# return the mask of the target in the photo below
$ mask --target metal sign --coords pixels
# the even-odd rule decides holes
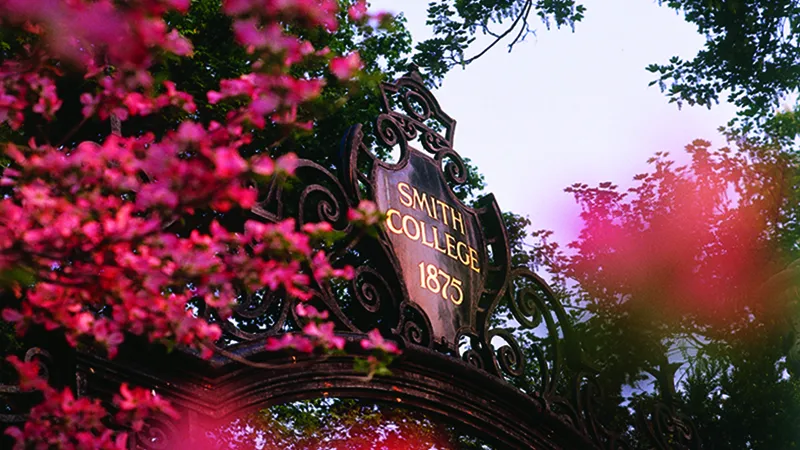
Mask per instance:
[[[474,208],[463,203],[453,189],[467,184],[467,166],[452,146],[456,122],[443,111],[416,71],[394,82],[381,84],[383,113],[379,115],[371,134],[374,140],[364,137],[360,125],[351,130],[345,143],[346,159],[344,183],[351,196],[375,201],[386,217],[380,241],[402,287],[400,311],[404,315],[395,331],[401,334],[408,334],[407,326],[417,331],[405,337],[421,345],[437,345],[455,351],[462,337],[486,341],[486,313],[492,310],[503,293],[509,273],[509,251],[501,213],[493,197],[489,194]],[[398,161],[392,162],[386,157],[390,149],[399,153]]]
[[[449,342],[455,342],[459,329],[464,327],[471,328],[474,324],[473,312],[482,292],[486,265],[486,248],[479,232],[480,222],[474,211],[464,206],[455,196],[447,185],[435,161],[411,148],[404,164],[396,170],[390,170],[382,167],[375,172],[375,199],[378,206],[386,215],[385,228],[401,267],[403,280],[411,300],[423,309],[430,320],[434,336]]]

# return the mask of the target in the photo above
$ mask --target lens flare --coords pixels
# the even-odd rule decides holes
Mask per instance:
[[[778,252],[769,240],[781,211],[779,181],[765,173],[764,167],[749,163],[745,158],[737,161],[707,152],[707,143],[696,144],[692,151],[693,160],[690,166],[674,167],[664,154],[653,159],[655,170],[651,173],[637,176],[638,184],[625,193],[620,193],[615,186],[605,182],[595,189],[581,184],[569,188],[582,208],[583,227],[579,239],[571,244],[574,253],[566,259],[563,271],[601,304],[639,306],[665,318],[694,317],[706,323],[745,319],[763,313],[768,304],[763,289],[765,281],[780,268]]]

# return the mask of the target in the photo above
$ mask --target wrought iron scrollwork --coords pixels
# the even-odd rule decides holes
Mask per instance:
[[[401,323],[396,330],[407,344],[429,347],[433,346],[432,328],[429,320],[426,314],[417,306],[412,303],[406,303],[403,307],[403,311]]]
[[[702,446],[702,441],[692,420],[677,409],[677,396],[674,383],[676,370],[681,366],[664,360],[658,367],[649,370],[650,374],[654,376],[660,395],[660,399],[649,411],[639,410],[637,414],[641,428],[656,450],[699,450]]]
[[[439,164],[446,181],[452,186],[462,185],[466,183],[468,174],[467,168],[461,156],[453,150],[453,140],[456,121],[444,112],[433,95],[425,86],[418,72],[413,71],[393,83],[384,83],[381,88],[384,113],[378,116],[376,123],[376,137],[379,143],[390,148],[400,145],[400,165],[407,158],[409,143],[418,139],[422,150],[430,153]]]
[[[351,226],[347,220],[347,211],[352,203],[347,197],[343,187],[338,178],[329,171],[317,164],[306,160],[301,160],[296,170],[296,175],[304,186],[296,201],[298,210],[296,216],[300,225],[307,223],[328,222],[337,230],[348,232]]]
[[[527,358],[536,364],[534,372],[537,376],[538,393],[545,395],[553,395],[565,360],[564,350],[574,352],[577,344],[563,341],[574,339],[568,319],[563,309],[545,282],[538,276],[526,269],[520,268],[512,271],[503,298],[506,302],[493,306],[510,314],[510,321],[506,319],[504,324],[490,328],[487,321],[487,343],[495,349],[491,354],[492,362],[491,366],[496,368],[496,374],[514,378],[523,376],[524,372],[521,368]],[[512,325],[513,329],[528,333],[532,338],[538,329],[546,335],[528,342],[527,357],[523,352],[516,338],[507,328]],[[576,359],[577,355],[569,355],[571,359]]]
[[[436,152],[435,160],[441,165],[446,181],[452,185],[461,185],[467,182],[468,171],[465,164],[459,155],[449,148],[442,148]]]
[[[536,405],[600,448],[611,450],[630,448],[621,435],[606,428],[596,409],[602,395],[596,372],[583,361],[579,344],[563,306],[545,281],[526,268],[512,269],[508,238],[501,212],[493,196],[484,197],[471,207],[461,204],[480,227],[475,246],[482,250],[480,288],[469,310],[470,320],[461,322],[447,340],[435,333],[431,319],[412,297],[403,279],[403,268],[385,230],[364,239],[346,220],[347,210],[365,199],[374,200],[379,189],[376,171],[398,172],[418,158],[426,158],[426,176],[441,176],[452,195],[453,187],[466,183],[469,170],[453,147],[455,121],[445,114],[420,77],[413,72],[392,83],[381,85],[383,112],[377,118],[371,138],[365,139],[363,126],[350,127],[343,141],[341,166],[334,168],[303,160],[298,163],[296,183],[284,185],[278,179],[263,187],[254,214],[270,223],[293,217],[298,225],[324,221],[343,234],[344,245],[325,249],[335,257],[334,264],[355,266],[355,277],[347,282],[324,283],[313,286],[312,304],[329,313],[340,332],[365,333],[374,328],[409,347],[425,347],[421,351],[435,350],[453,356],[526,392]],[[229,344],[258,340],[302,327],[303,319],[295,316],[296,301],[276,292],[261,292],[240,298],[231,320],[221,323]],[[662,406],[640,418],[656,448],[670,448],[668,442],[695,449],[696,431],[674,408]],[[399,159],[390,162],[380,146],[399,149]],[[160,441],[157,426],[144,436],[145,441]]]
[[[20,388],[18,384],[10,384],[0,383],[0,399],[6,406],[6,410],[0,414],[0,424],[12,424],[24,422],[27,416],[27,412],[31,405],[32,393],[24,391]],[[53,363],[53,359],[49,352],[39,347],[32,347],[27,350],[23,359],[26,362],[36,362],[39,367],[39,376],[43,379],[47,381],[51,378],[50,371],[50,367]]]
[[[576,428],[589,437],[600,448],[607,450],[627,450],[632,448],[630,443],[622,437],[622,433],[607,428],[602,415],[598,410],[599,405],[605,398],[603,391],[598,378],[598,372],[590,367],[585,365],[573,376],[573,383],[574,389],[571,399],[560,399],[558,405]]]
[[[261,339],[280,332],[285,328],[286,320],[290,316],[291,302],[281,293],[267,289],[248,294],[241,294],[234,308],[231,320],[219,321],[223,331],[233,339],[237,341],[251,341]]]
[[[677,409],[664,403],[659,403],[648,413],[640,412],[639,417],[645,431],[654,447],[659,450],[698,450],[702,447],[699,435],[692,421],[686,416],[678,412]]]
[[[568,316],[555,295],[544,280],[525,268],[518,268],[511,271],[500,302],[494,304],[487,317],[491,318],[493,313],[502,313],[500,318],[486,321],[485,339],[476,335],[462,353],[462,358],[472,360],[474,365],[491,369],[496,375],[504,377],[530,394],[546,409],[603,449],[624,449],[629,447],[619,434],[608,430],[595,410],[596,403],[602,396],[597,379],[597,373],[583,362],[579,345],[572,329]],[[520,342],[524,336],[524,347]],[[571,391],[565,387],[574,386]]]
[[[146,418],[144,425],[140,431],[132,433],[132,448],[136,450],[161,450],[175,448],[175,440],[178,439],[176,427],[173,420],[167,417],[161,416],[154,416]]]
[[[443,111],[438,102],[429,90],[425,86],[420,74],[412,68],[411,72],[392,83],[386,83],[381,86],[383,110],[386,114],[402,122],[408,128],[413,127],[424,135],[422,143],[426,150],[434,154],[440,149],[453,147],[453,140],[455,129],[455,121]]]
[[[493,355],[495,364],[497,365],[500,372],[510,377],[520,377],[524,375],[525,363],[525,358],[518,343],[509,330],[497,328],[490,331],[488,336],[490,342],[496,342],[497,338],[502,340],[503,344],[495,344],[496,348]]]
[[[356,269],[354,277],[352,281],[352,290],[359,305],[365,310],[371,313],[376,313],[381,309],[382,303],[386,303],[388,299],[390,305],[396,305],[396,301],[385,279],[376,270],[365,266]]]

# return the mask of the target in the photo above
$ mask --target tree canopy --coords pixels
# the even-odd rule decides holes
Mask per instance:
[[[431,83],[441,82],[448,69],[467,65],[502,43],[510,50],[541,23],[546,27],[577,27],[589,10],[573,0],[439,0],[429,4],[428,22],[435,36],[414,46],[402,19],[364,15],[362,2],[285,2],[291,10],[279,19],[255,8],[248,0],[141,1],[118,10],[116,2],[61,2],[62,9],[47,8],[46,2],[15,0],[2,3],[0,139],[4,143],[0,237],[4,320],[22,329],[34,324],[65,331],[71,343],[92,342],[113,352],[121,340],[122,324],[157,341],[198,345],[213,340],[219,330],[180,316],[197,294],[225,309],[236,296],[222,288],[224,299],[216,298],[221,285],[197,285],[208,265],[174,267],[174,254],[186,255],[187,262],[212,259],[226,269],[213,274],[229,280],[258,269],[262,276],[246,280],[251,288],[266,279],[264,267],[243,269],[234,252],[224,257],[203,253],[209,241],[232,248],[261,244],[280,235],[292,244],[278,249],[261,246],[263,261],[278,261],[295,270],[299,264],[322,276],[347,277],[347,271],[314,259],[303,242],[325,238],[326,229],[263,228],[247,223],[243,212],[251,198],[243,176],[281,177],[293,171],[291,153],[329,166],[335,163],[337,144],[348,125],[370,122],[378,114],[377,83],[405,71],[412,61],[423,68]],[[647,68],[672,103],[710,106],[725,98],[740,108],[738,121],[730,123],[730,147],[713,150],[707,142],[693,141],[687,148],[692,162],[678,167],[666,153],[655,154],[650,172],[636,176],[634,187],[624,193],[612,183],[567,188],[582,208],[585,227],[577,241],[566,246],[555,243],[550,232],[536,232],[536,248],[524,245],[530,220],[514,214],[505,214],[515,263],[549,270],[557,292],[569,310],[587,357],[605,373],[602,384],[613,400],[606,411],[618,429],[629,430],[636,419],[634,409],[668,396],[697,424],[706,448],[796,448],[800,446],[800,305],[795,291],[798,285],[798,151],[796,105],[778,106],[797,91],[797,3],[795,0],[664,1],[707,37],[706,46],[693,59],[656,62]],[[71,402],[70,390],[56,390],[40,383],[36,367],[13,360],[29,387],[41,389],[51,396],[36,412],[31,429],[17,430],[17,441],[57,438],[64,429],[47,429],[43,424],[62,413],[61,402]],[[126,388],[117,397],[122,421],[137,423],[143,413],[170,408],[145,392]],[[84,427],[106,448],[124,441],[103,432],[104,411],[96,401],[78,401]],[[315,339],[274,342],[273,346],[336,348],[339,344],[316,312],[306,312],[314,326]],[[127,278],[134,291],[169,299],[180,307],[157,311],[118,289],[106,289]],[[153,277],[141,256],[147,253],[184,278]],[[482,176],[470,167],[470,184],[458,193],[462,199],[474,199],[483,187]],[[57,224],[45,213],[56,202],[76,220]],[[120,26],[114,31],[80,26],[100,17]],[[302,297],[304,282],[279,277],[282,287]],[[166,162],[143,157],[154,145],[175,157]],[[288,25],[274,36],[262,36],[263,26],[281,20]],[[138,161],[136,176],[119,170],[121,157]],[[131,229],[162,227],[159,242]],[[106,4],[113,11],[73,9],[76,4]],[[475,35],[489,35],[489,47],[474,49]],[[9,354],[19,349],[7,333],[3,345]],[[646,448],[645,439],[629,432],[634,447]],[[92,319],[82,304],[91,297]],[[675,375],[661,380],[647,372]],[[247,230],[246,240],[229,231]],[[100,154],[103,163],[85,167]],[[520,339],[535,342],[535,332]],[[283,42],[284,48],[271,48],[270,43]],[[70,30],[66,38],[53,30]]]
[[[603,387],[625,407],[608,408],[620,429],[629,429],[637,419],[632,409],[669,395],[697,424],[705,448],[797,448],[800,444],[800,385],[797,374],[800,369],[800,300],[797,296],[799,243],[798,199],[797,96],[798,90],[798,1],[753,1],[664,0],[658,4],[675,11],[707,38],[704,47],[691,59],[675,57],[641,68],[654,74],[651,85],[660,87],[671,104],[711,107],[724,100],[736,105],[738,113],[723,129],[729,145],[715,150],[704,140],[686,143],[691,162],[682,166],[673,161],[668,149],[657,149],[649,171],[634,176],[632,189],[621,190],[611,181],[592,186],[580,182],[567,188],[581,207],[584,226],[578,240],[565,245],[550,231],[535,232],[536,250],[525,252],[524,232],[511,232],[517,239],[517,261],[549,270],[557,293],[570,311],[588,357],[603,372]],[[430,65],[432,74],[475,61],[487,49],[474,44],[476,36],[487,35],[493,48],[503,41],[509,51],[533,30],[529,19],[538,16],[546,25],[581,27],[579,22],[593,11],[572,1],[556,2],[499,1],[477,2],[444,1],[431,3],[427,15],[436,37],[417,46],[416,60]],[[536,334],[519,332],[521,341],[536,342]],[[509,217],[509,224],[526,229],[526,222]],[[631,442],[646,449],[645,441],[632,433]]]

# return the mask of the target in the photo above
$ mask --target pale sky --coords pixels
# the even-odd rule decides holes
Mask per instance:
[[[610,181],[627,187],[633,175],[646,169],[646,160],[657,151],[667,151],[681,159],[684,147],[694,139],[703,138],[717,145],[725,144],[716,129],[734,116],[733,106],[721,104],[711,109],[684,106],[681,111],[655,86],[647,87],[653,76],[644,69],[649,63],[665,63],[671,56],[692,57],[702,46],[704,38],[671,9],[658,6],[655,0],[581,0],[587,8],[586,18],[576,25],[574,34],[569,28],[547,31],[543,24],[536,25],[537,33],[516,46],[510,55],[500,43],[492,51],[463,70],[457,67],[447,75],[441,88],[434,92],[445,111],[457,121],[454,148],[463,156],[473,160],[486,179],[488,192],[494,193],[501,208],[530,216],[534,229],[553,229],[560,243],[575,237],[578,210],[571,196],[562,190],[574,182],[596,183]],[[428,0],[372,0],[372,9],[405,13],[415,42],[429,35],[425,21]],[[467,57],[481,50],[483,40],[475,43]]]

